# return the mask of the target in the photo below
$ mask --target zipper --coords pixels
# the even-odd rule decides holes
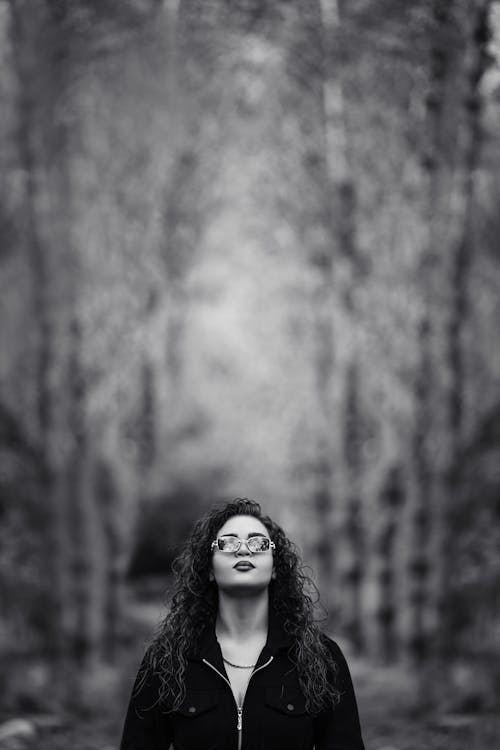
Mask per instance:
[[[238,742],[238,750],[241,750],[242,742],[243,709],[246,693],[251,680],[256,673],[269,665],[273,659],[271,655],[267,662],[266,662],[252,672],[248,681],[243,698],[242,704],[238,705],[234,696],[231,684],[227,678],[213,665],[203,657],[202,661],[220,676],[226,683],[229,687],[235,703],[237,711],[237,720]]]

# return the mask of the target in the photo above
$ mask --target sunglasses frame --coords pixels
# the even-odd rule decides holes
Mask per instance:
[[[234,554],[241,549],[241,545],[243,541],[245,542],[248,550],[251,554],[260,554],[266,552],[270,549],[274,550],[275,546],[274,542],[267,537],[263,535],[260,537],[251,537],[247,540],[243,540],[238,537],[233,539],[239,545],[233,550],[224,550],[219,547],[219,542],[224,540],[220,538],[214,540],[211,545],[211,550],[217,549],[224,554]],[[269,547],[267,549],[254,551],[247,545],[252,539],[256,539],[258,538],[266,539],[269,543]]]

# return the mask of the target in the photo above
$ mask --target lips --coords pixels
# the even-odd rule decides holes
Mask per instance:
[[[255,566],[251,563],[247,561],[240,561],[233,566],[233,568],[239,570],[244,571],[253,569]]]

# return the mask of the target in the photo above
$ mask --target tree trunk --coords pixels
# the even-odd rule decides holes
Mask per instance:
[[[450,249],[452,253],[450,273],[450,307],[445,331],[446,341],[446,355],[450,376],[446,405],[450,444],[449,462],[444,478],[446,504],[443,510],[439,549],[441,561],[438,584],[438,614],[441,628],[440,653],[443,658],[452,658],[457,648],[457,624],[454,617],[453,600],[457,588],[456,551],[455,540],[462,531],[460,515],[461,491],[460,462],[468,416],[465,407],[464,337],[468,323],[468,301],[470,269],[475,249],[474,233],[475,179],[481,148],[481,96],[479,87],[486,65],[486,47],[489,37],[489,0],[471,0],[458,10],[464,39],[462,53],[464,48],[461,96],[457,104],[461,121],[461,146],[457,171],[457,190],[460,194],[462,210],[458,218],[457,234]]]
[[[398,621],[397,617],[398,609],[396,582],[398,561],[396,554],[396,542],[400,527],[400,517],[405,501],[404,475],[400,466],[394,465],[388,469],[385,479],[380,492],[378,509],[379,513],[378,530],[376,549],[378,596],[378,604],[376,612],[376,617],[378,628],[378,642],[377,652],[385,663],[397,661],[399,644]]]
[[[94,497],[90,483],[90,456],[88,443],[87,386],[83,362],[84,334],[81,319],[81,260],[74,232],[74,192],[72,162],[79,134],[76,111],[73,61],[66,6],[40,2],[28,3],[13,0],[10,6],[20,94],[19,125],[19,154],[26,172],[26,193],[27,237],[33,274],[34,312],[39,328],[36,382],[41,444],[44,448],[48,470],[46,491],[50,516],[47,562],[53,586],[51,609],[53,620],[46,640],[56,657],[55,671],[56,679],[64,673],[59,664],[62,659],[68,667],[79,665],[73,676],[81,677],[81,666],[89,666],[97,652],[99,624],[96,579],[99,567],[99,529]]]
[[[474,167],[478,148],[478,86],[483,65],[482,48],[485,36],[477,31],[484,25],[487,3],[459,1],[445,3],[436,1],[433,10],[433,35],[429,93],[427,97],[427,141],[423,163],[427,174],[427,212],[428,236],[421,263],[421,282],[424,293],[423,312],[419,329],[420,365],[416,383],[416,425],[414,443],[416,490],[415,502],[413,556],[410,562],[412,615],[411,652],[419,663],[428,655],[426,645],[436,618],[440,629],[439,650],[450,657],[453,647],[453,633],[449,621],[448,593],[452,587],[454,553],[452,516],[457,497],[456,467],[462,438],[463,404],[462,338],[466,319],[466,294],[470,248],[470,234]],[[437,553],[433,559],[435,575],[430,576],[430,556],[433,550]]]
[[[365,523],[362,498],[362,449],[363,431],[360,398],[360,375],[357,363],[355,361],[347,371],[345,388],[346,400],[343,422],[344,456],[347,480],[344,521],[341,529],[344,539],[345,558],[342,565],[341,576],[341,586],[344,592],[342,617],[346,636],[359,653],[364,649],[365,643],[362,608],[362,584],[364,572],[365,544]]]
[[[330,388],[333,407],[330,412],[335,473],[333,479],[334,494],[337,499],[329,532],[336,537],[332,546],[335,551],[334,592],[331,598],[331,607],[338,610],[337,615],[347,636],[358,649],[362,648],[361,584],[364,548],[362,526],[362,465],[360,388],[359,312],[357,308],[356,292],[360,281],[360,268],[357,240],[357,193],[354,181],[344,82],[345,53],[342,30],[342,8],[337,0],[322,0],[321,5],[325,55],[325,69],[323,89],[326,155],[331,223],[331,238],[335,261],[329,312],[335,349],[335,363],[330,364]]]
[[[18,138],[19,158],[25,173],[25,238],[31,266],[33,289],[33,313],[38,329],[38,345],[35,383],[38,411],[39,437],[47,470],[43,491],[50,520],[50,537],[47,541],[47,577],[52,581],[51,624],[47,639],[47,651],[54,654],[58,662],[66,656],[70,625],[70,554],[67,535],[67,509],[64,482],[65,440],[64,419],[66,403],[59,392],[59,385],[64,382],[67,365],[67,298],[61,277],[64,266],[61,250],[65,246],[64,233],[59,211],[59,200],[64,193],[60,188],[63,170],[59,153],[60,138],[64,139],[58,114],[59,88],[55,82],[59,75],[54,54],[48,52],[54,41],[54,32],[43,4],[13,0],[10,4],[12,37],[19,93]],[[61,672],[56,665],[55,676]]]
[[[94,486],[105,543],[104,548],[103,614],[102,635],[100,643],[101,657],[109,663],[115,663],[119,650],[120,642],[123,632],[125,613],[125,597],[124,582],[127,560],[125,539],[126,535],[122,516],[124,504],[120,490],[125,494],[128,488],[120,486],[117,469],[111,457],[104,456],[96,461],[94,481]]]

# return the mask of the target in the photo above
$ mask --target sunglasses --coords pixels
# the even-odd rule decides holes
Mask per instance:
[[[231,553],[238,552],[243,541],[244,541],[248,549],[252,554],[265,552],[270,549],[275,549],[275,544],[267,536],[253,536],[246,540],[241,539],[237,537],[222,537],[217,539],[212,542],[211,547],[213,551],[216,547],[220,552]]]

